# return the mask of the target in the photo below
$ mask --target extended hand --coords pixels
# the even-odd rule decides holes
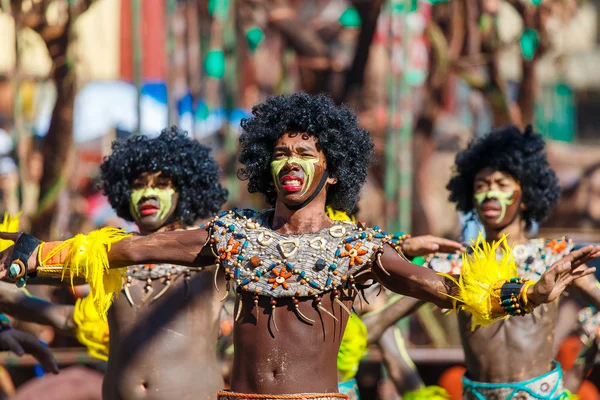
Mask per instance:
[[[57,363],[50,349],[44,344],[39,341],[36,337],[29,333],[11,328],[0,332],[0,350],[5,351],[11,351],[20,357],[25,354],[31,354],[41,364],[45,371],[58,374],[59,370]]]
[[[423,236],[419,236],[406,239],[402,246],[402,250],[405,255],[412,257],[422,256],[437,252],[447,253],[464,252],[466,249],[458,242],[442,238],[431,236],[433,235],[427,235]]]
[[[572,281],[595,272],[596,268],[590,268],[585,265],[586,262],[600,256],[600,246],[587,246],[572,252],[550,266],[535,285],[530,288],[528,292],[528,298],[534,305],[538,305],[551,302],[558,298],[559,296]]]

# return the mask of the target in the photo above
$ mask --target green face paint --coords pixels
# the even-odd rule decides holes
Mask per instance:
[[[514,195],[514,190],[506,192],[498,190],[490,190],[485,192],[475,194],[474,196],[479,206],[487,199],[494,198],[498,200],[501,206],[501,211],[500,215],[496,221],[498,224],[504,217],[508,206],[512,205],[515,201],[510,199]]]
[[[271,161],[271,167],[272,177],[278,191],[281,191],[282,187],[279,179],[279,175],[283,167],[289,163],[295,163],[301,166],[305,176],[301,195],[305,195],[308,191],[314,178],[315,173],[315,169],[314,165],[320,160],[312,157],[308,158],[289,157]]]
[[[141,215],[138,204],[141,199],[145,197],[154,197],[158,198],[160,203],[158,215],[159,219],[164,219],[168,214],[172,206],[172,197],[175,192],[174,188],[162,189],[151,187],[147,187],[135,190],[131,192],[130,211],[137,221],[141,219]]]

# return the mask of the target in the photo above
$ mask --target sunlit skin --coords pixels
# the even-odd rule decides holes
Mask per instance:
[[[558,316],[558,301],[537,310],[535,314],[519,318],[510,318],[486,328],[480,328],[473,332],[471,328],[471,317],[465,313],[459,313],[459,323],[462,341],[465,353],[468,373],[471,379],[484,382],[513,382],[529,379],[549,371],[554,357],[553,346],[554,333]],[[508,234],[509,243],[526,243],[529,239],[521,213],[527,208],[522,198],[522,189],[520,183],[508,173],[490,168],[485,168],[477,173],[474,180],[474,203],[480,219],[485,229],[487,241],[499,240],[503,235]],[[573,282],[575,286],[590,293],[588,297],[592,304],[600,304],[600,291],[593,283],[593,275]],[[477,201],[482,198],[481,194],[488,194],[483,202]],[[502,201],[505,201],[505,212],[502,216]],[[493,197],[489,193],[498,193]],[[511,356],[506,356],[508,349]]]
[[[519,182],[508,173],[490,168],[484,168],[476,174],[473,185],[474,195],[474,204],[480,220],[484,226],[488,241],[498,240],[505,234],[509,234],[509,243],[524,243],[528,241],[524,222],[521,217],[521,213],[527,208],[522,199],[522,190]],[[505,196],[493,195],[495,193],[503,194]]]
[[[139,228],[141,234],[148,234],[164,229],[166,224],[171,220],[177,206],[179,195],[170,177],[166,176],[160,172],[153,172],[143,173],[131,183],[131,202],[130,206],[131,214]]]
[[[130,289],[131,296],[136,305],[132,307],[122,293],[109,310],[109,319],[111,335],[109,360],[103,384],[103,398],[127,400],[133,399],[160,400],[193,395],[195,399],[213,400],[216,392],[222,388],[222,381],[220,364],[216,357],[215,347],[218,336],[218,323],[220,315],[219,295],[213,284],[214,267],[194,275],[190,281],[190,294],[186,301],[183,279],[176,280],[171,289],[158,301],[141,303],[146,295],[145,282],[133,280]],[[171,179],[160,172],[142,174],[131,183],[132,197],[131,205],[132,215],[142,234],[171,231],[184,227],[182,222],[172,220],[179,201],[179,195]],[[154,295],[164,288],[162,280],[155,280],[152,285]],[[199,375],[194,372],[200,368],[204,371]],[[223,282],[218,285],[224,290]]]
[[[469,375],[472,380],[496,383],[521,381],[533,378],[549,371],[555,354],[556,343],[553,342],[555,328],[558,320],[558,302],[555,301],[538,309],[534,315],[509,319],[485,328],[471,329],[471,316],[465,313],[458,313],[460,331]],[[487,241],[497,240],[507,233],[510,243],[525,243],[530,240],[521,214],[527,208],[522,198],[522,189],[520,183],[508,173],[490,168],[484,168],[476,174],[473,185],[474,194],[473,203],[485,230]],[[593,274],[572,282],[573,287],[589,304],[596,305],[600,304],[600,293]],[[398,303],[396,308],[391,307],[386,316],[388,320],[378,325],[379,334],[391,323],[411,313],[411,306],[415,301],[409,298],[403,298]],[[583,377],[584,368],[577,370],[573,369],[565,374],[565,382],[574,384],[566,387],[575,392]],[[505,199],[506,208],[503,216],[501,201],[492,194]],[[396,358],[394,362],[406,366],[403,360]],[[409,375],[403,378],[408,380],[417,378]],[[408,381],[400,381],[399,388]]]
[[[314,324],[305,323],[292,311],[293,303],[291,298],[278,299],[276,309],[278,330],[274,330],[272,321],[273,311],[268,298],[261,296],[258,311],[254,309],[253,294],[242,292],[241,313],[234,326],[234,342],[235,348],[231,386],[232,391],[244,393],[275,394],[337,392],[337,354],[348,316],[339,305],[333,302],[333,295],[329,293],[322,295],[322,306],[331,311],[339,318],[338,322],[314,309],[312,299],[300,299],[299,307],[302,313],[315,320]],[[302,133],[289,133],[280,137],[275,146],[272,161],[278,158],[315,156],[319,161],[314,164],[314,177],[308,191],[303,194],[303,190],[282,190],[278,192],[273,213],[270,219],[270,227],[281,234],[298,234],[316,232],[333,225],[325,211],[328,187],[337,183],[335,176],[328,176],[326,186],[305,207],[291,210],[312,196],[327,167],[325,155],[318,147],[316,138]],[[207,266],[215,262],[210,246],[204,246],[208,239],[206,230],[192,230],[155,233],[147,236],[133,236],[114,244],[108,254],[110,267],[158,262],[195,266]],[[452,303],[447,294],[454,293],[455,287],[451,281],[426,268],[407,262],[386,245],[380,266],[376,262],[371,270],[367,266],[361,280],[377,279],[390,290],[436,304],[443,308],[452,308]],[[530,288],[528,296],[539,304],[553,301],[576,276],[593,273],[593,269],[579,271],[580,262],[596,255],[600,249],[591,246],[572,254],[549,269],[539,283]],[[426,237],[415,241],[408,256],[413,256],[431,247],[441,252],[452,252],[462,249],[461,244],[445,239]],[[292,162],[283,166],[279,175],[300,176],[304,173],[300,165]],[[12,252],[12,247],[0,254],[3,267],[8,269]],[[37,251],[33,251],[28,265],[31,272],[37,268]],[[340,299],[350,308],[354,299],[352,295]],[[16,239],[14,234],[1,233],[0,238]]]

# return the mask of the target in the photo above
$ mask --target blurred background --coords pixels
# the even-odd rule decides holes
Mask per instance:
[[[578,242],[600,242],[600,72],[599,0],[290,0],[0,0],[0,212],[22,213],[22,228],[45,240],[58,239],[108,225],[132,228],[117,218],[98,187],[98,167],[114,139],[140,134],[155,135],[169,125],[179,125],[195,138],[211,147],[223,170],[223,179],[230,192],[228,206],[263,207],[262,199],[247,194],[244,184],[236,179],[237,138],[240,120],[248,115],[252,106],[270,95],[300,91],[311,93],[327,92],[338,102],[352,106],[375,140],[377,156],[360,205],[359,219],[413,233],[460,238],[466,218],[456,213],[447,199],[446,183],[450,177],[455,154],[473,138],[489,131],[493,126],[533,124],[548,140],[548,155],[563,188],[562,199],[553,216],[537,228],[543,237],[570,235]],[[429,309],[401,323],[412,355],[427,383],[436,383],[444,369],[463,363],[454,320],[442,318],[439,312]],[[56,346],[61,364],[86,363],[96,365],[74,342],[37,325],[22,325]],[[3,358],[12,385],[17,386],[41,372],[30,359]],[[36,288],[36,296],[72,303],[73,293]],[[379,365],[376,350],[369,353],[367,364]],[[385,385],[384,374],[375,380],[377,385]]]

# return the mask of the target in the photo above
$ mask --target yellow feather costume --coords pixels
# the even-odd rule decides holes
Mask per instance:
[[[0,231],[3,232],[16,233],[19,229],[19,220],[21,213],[17,214],[17,216],[12,216],[5,212],[4,216],[3,221],[0,225]],[[14,241],[0,239],[0,252],[5,250],[14,244]]]
[[[93,296],[89,295],[77,301],[74,308],[73,319],[77,326],[75,335],[79,342],[86,346],[91,356],[102,360],[108,360],[108,347],[109,331],[107,322],[98,313]],[[89,276],[101,281],[102,288],[95,291],[103,291],[95,296],[100,299],[100,304],[105,304],[108,296],[112,299],[111,291],[118,287],[117,294],[120,290],[122,283],[121,279],[122,271],[117,270],[116,273],[109,272],[106,277],[98,277],[99,272],[104,272],[98,268],[98,264],[102,266],[106,256],[99,255],[98,246],[102,243],[108,242],[108,246],[117,241],[114,234],[110,235],[108,240],[99,235],[92,232],[90,238],[80,236],[77,241],[71,240],[75,247],[84,250],[90,248],[95,248],[94,257],[101,261],[90,261],[82,262],[87,258],[84,256],[72,257],[74,268],[72,269],[77,275],[83,269],[88,272],[83,276]],[[8,214],[4,214],[3,221],[0,225],[0,232],[18,232],[20,213],[14,217]],[[4,251],[15,243],[13,241],[0,239],[0,251]],[[62,277],[66,271],[61,268]],[[71,245],[66,241],[63,246]],[[55,248],[57,253],[61,249]],[[71,279],[75,276],[71,273]],[[92,240],[95,244],[91,245]]]
[[[87,347],[89,355],[93,357],[104,361],[108,360],[109,346],[109,326],[107,322],[101,318],[96,309],[92,296],[88,296],[78,299],[75,305],[73,315],[73,319],[77,326],[75,335],[79,342]]]
[[[108,256],[111,245],[131,235],[120,229],[107,227],[93,231],[87,235],[79,234],[74,237],[63,242],[55,243],[44,243],[40,246],[37,272],[39,276],[54,276],[63,279],[67,274],[71,281],[71,285],[74,285],[74,278],[78,277],[83,278],[90,286],[91,290],[90,294],[101,318],[105,321],[108,310],[114,299],[121,291],[126,268],[109,269]],[[47,245],[51,249],[45,249]]]
[[[463,264],[459,278],[443,273],[438,273],[454,282],[458,287],[458,294],[455,296],[447,295],[454,300],[454,310],[465,310],[473,315],[473,329],[478,325],[487,326],[508,316],[504,313],[498,313],[499,301],[495,301],[498,296],[495,292],[499,289],[498,284],[518,276],[516,263],[513,256],[512,249],[508,244],[505,235],[499,241],[488,244],[481,232],[472,247],[473,254],[462,254]],[[501,246],[503,256],[499,261],[497,252]]]

